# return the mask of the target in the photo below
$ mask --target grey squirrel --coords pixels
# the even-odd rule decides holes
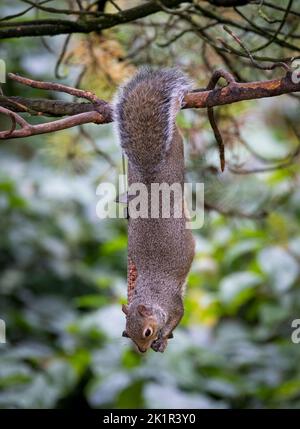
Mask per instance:
[[[146,352],[150,347],[156,351],[163,352],[167,346],[168,338],[172,338],[172,333],[182,318],[184,312],[183,301],[184,284],[194,256],[194,241],[191,231],[185,227],[186,219],[183,207],[180,219],[174,216],[176,197],[170,199],[171,213],[170,218],[163,218],[160,213],[158,218],[151,218],[151,200],[149,199],[149,216],[145,218],[131,218],[129,210],[128,229],[128,257],[131,268],[135,273],[134,289],[130,291],[129,305],[123,305],[123,310],[126,316],[126,328],[122,335],[128,337],[137,345],[140,352]],[[175,123],[176,115],[180,109],[184,96],[190,88],[190,83],[183,73],[176,69],[164,69],[156,71],[144,67],[118,92],[114,110],[114,114],[121,145],[128,159],[128,184],[139,183],[145,184],[150,193],[152,183],[180,184],[183,190],[185,169],[184,160],[183,141]],[[183,193],[180,198],[183,204]]]

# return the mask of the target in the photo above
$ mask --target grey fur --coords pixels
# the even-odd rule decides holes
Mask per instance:
[[[129,207],[128,234],[128,256],[137,268],[137,279],[131,303],[124,309],[126,313],[126,333],[136,344],[141,351],[146,351],[150,346],[156,351],[164,352],[168,339],[180,321],[183,315],[183,289],[194,255],[194,241],[190,230],[185,229],[186,220],[182,203],[182,218],[174,217],[174,208],[177,203],[174,196],[171,200],[171,217],[147,218],[130,218],[130,203]],[[128,172],[129,185],[136,183],[145,183],[150,196],[151,183],[181,184],[183,191],[184,179],[184,155],[182,138],[175,124],[175,117],[184,96],[190,85],[188,79],[179,71],[175,69],[155,71],[143,68],[135,77],[120,90],[115,108],[115,116],[122,146],[129,159]],[[153,333],[149,338],[145,338],[144,332],[149,327]],[[151,201],[149,196],[149,216],[151,212]],[[179,198],[183,203],[183,194]]]
[[[187,77],[179,70],[175,68],[169,69],[154,70],[144,67],[126,84],[119,90],[115,104],[114,111],[114,116],[121,145],[129,160],[141,171],[153,171],[157,169],[159,164],[169,149],[171,143],[175,125],[175,118],[184,97],[191,87],[191,83]],[[141,148],[141,145],[147,142],[147,148]]]

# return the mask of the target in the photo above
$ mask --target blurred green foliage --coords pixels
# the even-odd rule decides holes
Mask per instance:
[[[0,408],[106,408],[269,408],[300,407],[300,346],[291,342],[291,321],[300,317],[300,171],[299,164],[265,174],[239,176],[227,172],[221,176],[215,171],[218,166],[217,152],[211,133],[202,158],[191,155],[186,164],[190,181],[205,182],[206,201],[228,215],[212,210],[206,212],[204,228],[195,232],[197,253],[189,279],[185,302],[185,316],[164,354],[157,354],[151,351],[145,356],[138,355],[127,339],[121,337],[125,322],[120,303],[126,300],[126,220],[99,220],[96,216],[96,188],[100,181],[115,181],[120,168],[112,169],[102,157],[95,154],[86,140],[75,138],[74,130],[45,137],[41,136],[21,141],[1,143],[0,150],[0,318],[6,322],[7,344],[0,344]],[[295,143],[277,118],[287,114],[297,119],[299,112],[290,101],[281,108],[277,102],[261,103],[243,103],[229,108],[234,117],[245,116],[244,135],[258,152],[277,156],[288,153]],[[26,62],[25,41],[13,40],[3,44],[0,53],[7,61],[9,70],[48,80],[52,79],[53,58],[36,39],[31,46],[31,63]],[[111,125],[87,127],[95,139],[97,146],[110,155],[120,167],[120,153]],[[195,131],[199,114],[188,111],[178,119],[189,140]],[[207,136],[209,131],[206,123],[198,127],[197,134]],[[15,95],[20,89],[8,83],[4,91]],[[43,96],[27,87],[22,96]],[[120,35],[129,37],[123,28]],[[266,212],[267,216],[255,216]]]
[[[0,270],[0,314],[7,324],[7,344],[0,345],[0,406],[28,408],[75,407],[247,407],[299,407],[300,374],[299,369],[300,347],[291,342],[291,321],[300,315],[299,278],[300,237],[298,200],[299,192],[296,188],[282,208],[263,220],[229,218],[215,213],[207,214],[204,228],[196,232],[197,254],[191,274],[185,302],[186,312],[183,322],[163,355],[150,351],[146,357],[138,355],[121,335],[124,324],[120,303],[126,293],[126,221],[115,220],[99,221],[95,213],[94,179],[89,173],[88,178],[52,168],[34,151],[31,160],[24,159],[16,147],[25,143],[17,142],[14,147],[16,153],[11,155],[8,145],[1,149],[0,204]]]

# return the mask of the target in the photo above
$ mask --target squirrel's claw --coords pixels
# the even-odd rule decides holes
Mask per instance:
[[[168,339],[172,339],[174,337],[172,332],[169,333],[167,337],[162,337],[160,331],[158,338],[152,343],[151,347],[154,351],[163,353],[167,346],[168,340]]]
[[[152,344],[151,347],[155,352],[159,352],[163,353],[165,350],[167,346],[168,339],[166,338],[156,339]]]

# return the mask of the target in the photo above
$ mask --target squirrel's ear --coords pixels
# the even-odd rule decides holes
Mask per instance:
[[[141,304],[140,303],[137,307],[137,309],[140,315],[144,316],[145,317],[151,316],[152,315],[152,311],[151,308]]]
[[[122,310],[125,314],[126,316],[128,313],[128,306],[124,304],[122,306]]]
[[[129,337],[129,336],[126,331],[123,331],[122,333],[122,337],[130,338]]]

